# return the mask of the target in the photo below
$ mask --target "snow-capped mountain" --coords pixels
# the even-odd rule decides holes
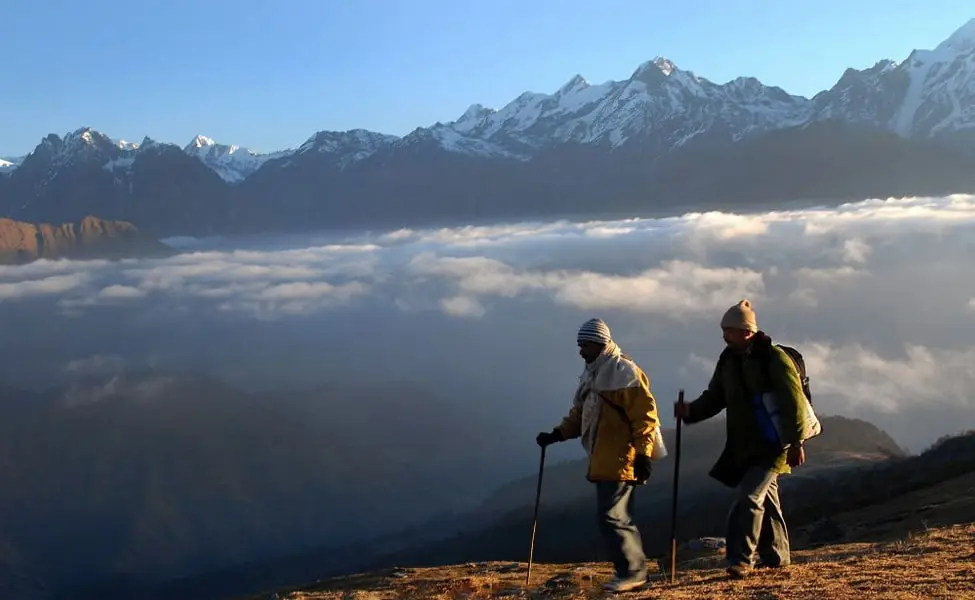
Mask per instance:
[[[975,129],[975,19],[973,19],[932,50],[916,50],[900,63],[889,60],[880,61],[872,67],[861,71],[848,69],[834,87],[813,97],[813,111],[810,117],[812,121],[833,118],[894,132],[904,137],[915,138],[930,138]]]
[[[90,127],[83,127],[67,134],[62,138],[54,134],[47,135],[36,149],[21,161],[20,168],[27,164],[37,169],[41,164],[46,170],[46,180],[55,179],[60,172],[87,166],[97,167],[104,171],[117,174],[127,171],[134,163],[137,156],[165,148],[172,149],[178,148],[171,144],[163,144],[146,137],[138,143],[116,140]]]
[[[721,85],[680,69],[666,58],[658,57],[639,66],[627,80],[592,85],[577,74],[552,94],[526,92],[499,110],[489,109],[475,103],[456,121],[431,127],[429,133],[419,130],[410,135],[433,135],[446,149],[474,154],[528,158],[540,149],[566,143],[596,144],[616,148],[631,140],[639,140],[661,150],[673,149],[704,133],[718,131],[733,140],[773,129],[800,124],[807,119],[809,100],[763,84],[756,79],[743,77]]]
[[[396,136],[378,133],[362,129],[355,129],[344,132],[321,131],[314,134],[294,152],[295,157],[326,157],[331,162],[341,168],[365,159],[374,154],[380,149],[393,143],[400,138]],[[283,161],[281,166],[286,167],[292,166],[295,162],[289,161]]]
[[[147,137],[139,143],[121,143],[89,127],[82,127],[63,136],[50,134],[10,173],[0,180],[0,216],[31,222],[62,222],[77,221],[87,216],[114,215],[115,219],[146,223],[150,230],[153,222],[181,222],[181,229],[201,224],[205,230],[213,224],[214,210],[207,202],[219,205],[226,194],[224,182],[210,169],[175,145],[157,142]]]
[[[182,149],[188,154],[194,156],[217,173],[225,181],[229,183],[239,183],[269,160],[289,156],[293,151],[285,150],[263,154],[235,145],[218,144],[206,136],[198,135]]]
[[[975,123],[975,19],[971,20],[933,50],[915,50],[905,61],[883,60],[865,70],[848,69],[834,86],[809,100],[745,76],[720,85],[659,57],[638,66],[627,80],[591,84],[578,74],[552,93],[525,92],[498,110],[474,103],[456,120],[418,128],[402,138],[359,129],[342,132],[317,132],[295,150],[284,150],[262,154],[237,145],[219,144],[200,134],[182,149],[215,171],[227,182],[238,184],[270,160],[310,152],[342,156],[340,162],[346,165],[365,159],[384,147],[412,148],[434,144],[447,151],[482,157],[529,159],[541,150],[566,143],[602,145],[612,149],[637,140],[647,148],[663,152],[681,147],[692,139],[711,136],[736,141],[772,130],[831,119],[875,127],[909,137],[925,137],[972,128]],[[109,140],[123,151],[135,151],[139,145],[121,140]],[[280,166],[292,166],[292,161],[280,161]],[[11,170],[11,165],[0,165],[0,169]]]
[[[592,85],[578,74],[552,94],[526,92],[499,110],[473,103],[458,120],[414,131],[400,143],[412,143],[411,137],[435,139],[447,150],[477,155],[529,158],[539,149],[565,143],[602,144],[615,148],[635,139],[659,151],[669,151],[700,135],[717,133],[736,141],[772,130],[832,119],[873,127],[911,138],[924,138],[975,129],[975,19],[971,20],[933,50],[916,50],[904,61],[883,60],[866,70],[848,69],[834,86],[810,99],[791,95],[777,87],[766,86],[754,78],[743,77],[718,85],[661,57],[640,65],[627,80]]]
[[[58,169],[86,161],[104,159],[109,161],[134,152],[131,146],[124,145],[89,127],[84,127],[67,134],[63,139],[55,135],[49,135],[42,142],[44,153],[50,160],[54,168]],[[31,156],[37,155],[39,150],[35,149]]]
[[[847,69],[833,86],[809,99],[743,76],[720,85],[659,57],[638,66],[626,80],[591,84],[578,74],[552,93],[525,92],[498,109],[473,103],[458,119],[417,128],[403,138],[360,129],[316,132],[294,149],[262,154],[199,136],[183,148],[146,139],[138,144],[112,138],[86,126],[64,136],[48,135],[25,159],[0,164],[0,215],[28,220],[68,221],[87,214],[133,221],[143,230],[181,234],[203,222],[206,230],[348,224],[371,226],[379,214],[387,221],[591,211],[592,197],[626,211],[655,202],[709,202],[716,197],[758,201],[789,197],[854,197],[866,194],[932,193],[975,190],[975,101],[975,18],[932,50],[914,50],[904,61],[883,60],[864,70]],[[729,165],[737,165],[735,173],[719,173]],[[805,181],[804,164],[815,177]]]

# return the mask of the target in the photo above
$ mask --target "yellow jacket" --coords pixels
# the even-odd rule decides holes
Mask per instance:
[[[588,481],[635,481],[633,466],[637,452],[651,457],[659,421],[655,400],[650,390],[649,379],[639,366],[613,345],[585,370],[571,408],[557,428],[565,439],[581,438],[589,458]]]

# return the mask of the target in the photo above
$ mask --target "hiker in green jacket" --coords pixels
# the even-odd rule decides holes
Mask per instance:
[[[730,487],[737,488],[737,494],[728,515],[726,541],[727,571],[731,577],[742,578],[749,574],[754,566],[783,567],[790,563],[790,543],[778,493],[778,475],[792,472],[790,468],[802,465],[805,459],[801,433],[806,401],[799,373],[790,356],[773,344],[769,336],[759,330],[754,310],[748,300],[743,300],[726,311],[720,323],[726,344],[706,390],[693,402],[675,404],[675,417],[692,424],[714,417],[723,410],[727,410],[726,439],[724,450],[710,472],[712,477]],[[762,392],[774,392],[780,412],[782,439],[770,439],[768,428],[764,427],[755,403]],[[760,560],[758,566],[753,562],[756,549]]]

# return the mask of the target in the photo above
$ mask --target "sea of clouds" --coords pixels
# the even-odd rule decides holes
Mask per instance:
[[[513,431],[551,428],[563,414],[581,365],[574,346],[575,328],[591,315],[606,319],[620,344],[646,369],[662,405],[669,406],[677,388],[685,388],[691,400],[706,384],[721,346],[718,322],[723,311],[743,297],[754,302],[761,327],[777,340],[795,345],[805,354],[819,412],[861,416],[883,426],[911,449],[919,450],[941,435],[975,427],[975,196],[870,200],[837,207],[745,214],[714,212],[608,222],[539,222],[349,235],[301,235],[169,240],[181,253],[170,258],[111,261],[44,261],[0,268],[0,313],[8,333],[0,345],[8,380],[140,365],[196,367],[255,385],[310,384],[320,377],[410,378],[462,399],[476,397],[512,412]]]

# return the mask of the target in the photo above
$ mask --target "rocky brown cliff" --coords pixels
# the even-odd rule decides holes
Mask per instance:
[[[0,264],[21,264],[42,258],[51,259],[62,258],[83,259],[106,258],[119,258],[163,255],[172,251],[169,247],[155,239],[142,233],[131,222],[104,220],[88,215],[80,221],[56,225],[44,223],[37,224],[0,218]]]

